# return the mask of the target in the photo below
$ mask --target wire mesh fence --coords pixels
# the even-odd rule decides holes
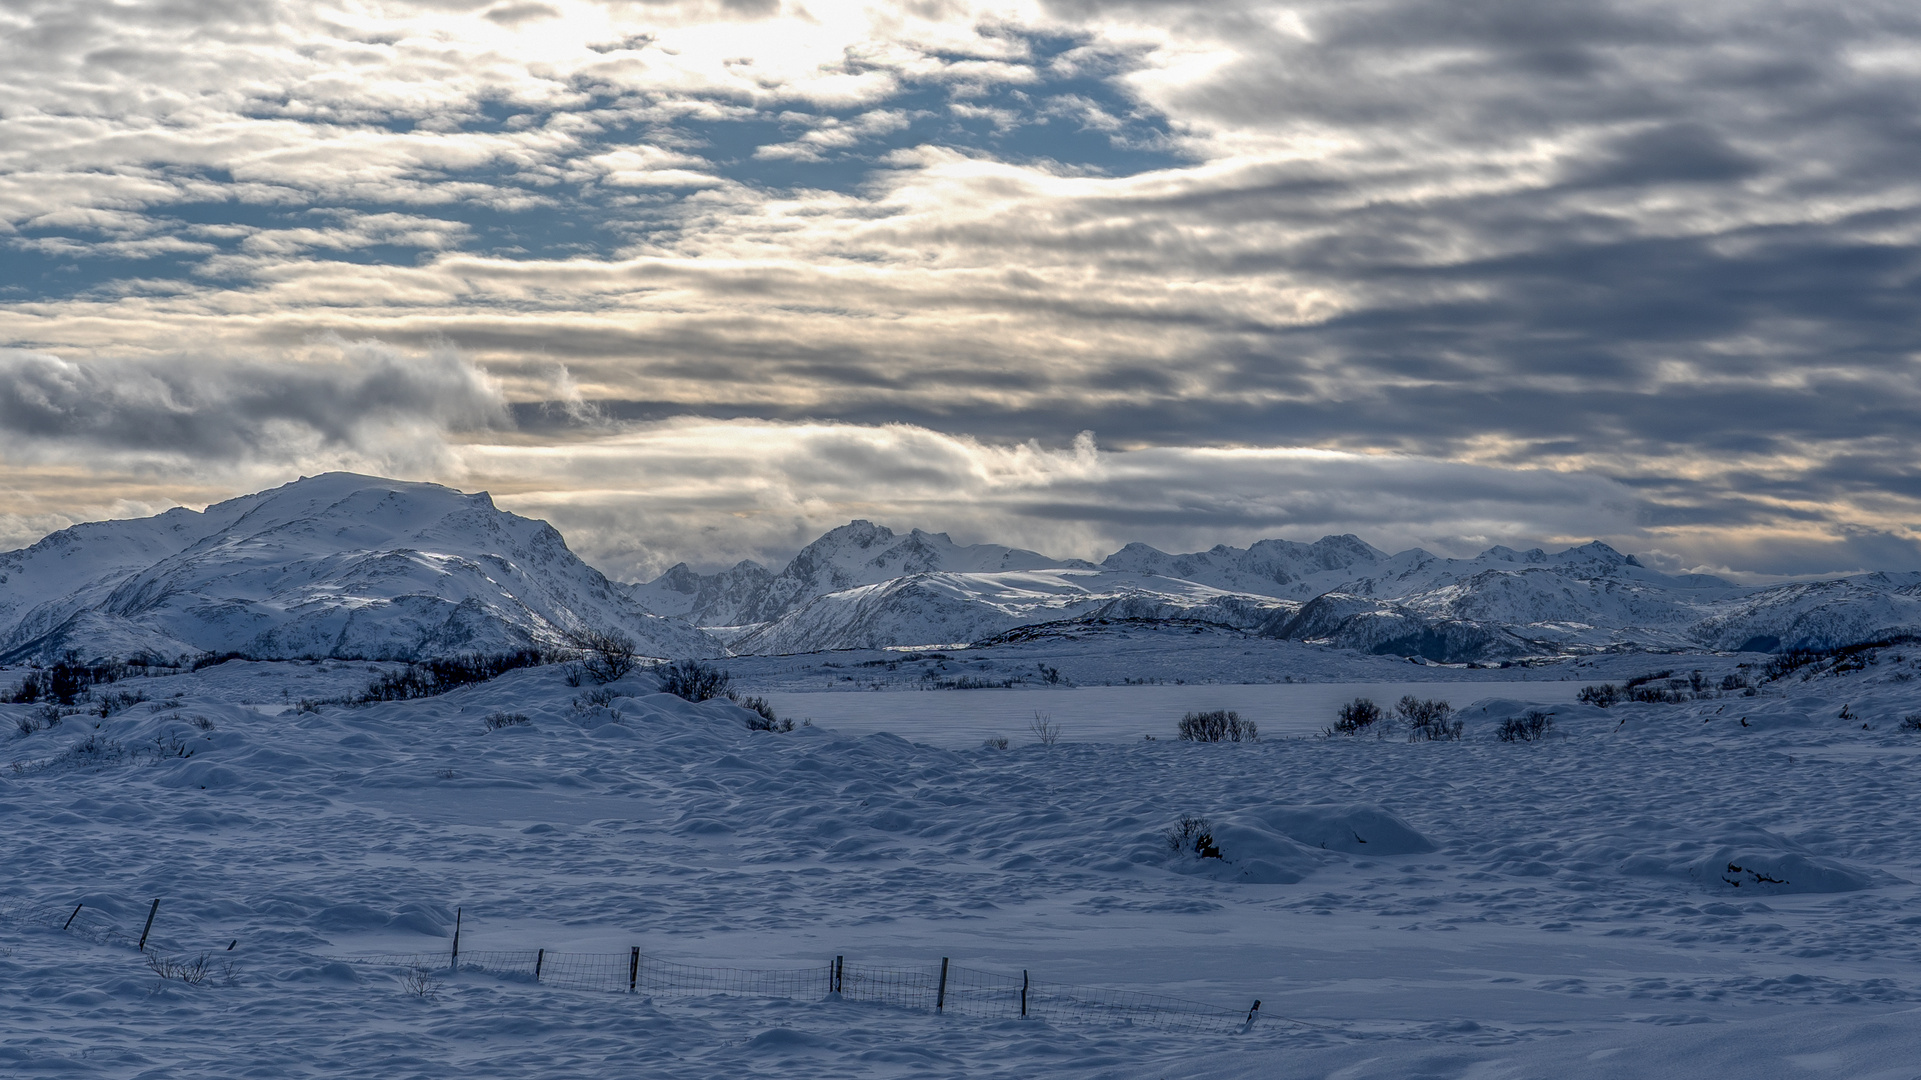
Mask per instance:
[[[0,898],[0,919],[10,923],[41,926],[61,931],[99,945],[123,946],[129,948],[139,947],[141,935],[126,932],[98,911],[77,904],[70,906],[39,904],[16,898]]]
[[[1262,1017],[1257,1000],[1247,1009],[1228,1008],[1168,995],[1036,981],[1023,971],[1019,976],[963,967],[947,961],[925,967],[886,967],[846,962],[842,956],[812,967],[750,968],[697,965],[648,955],[635,946],[625,953],[564,953],[538,949],[366,955],[338,958],[357,965],[392,969],[398,974],[429,972],[470,972],[568,990],[630,993],[654,997],[713,996],[861,1002],[908,1010],[993,1020],[1025,1018],[1055,1023],[1133,1026],[1168,1032],[1231,1033],[1247,1031]],[[98,944],[131,948],[159,947],[160,940],[144,941],[152,917],[140,936],[127,932],[96,911],[0,898],[0,920],[61,931]],[[1289,1024],[1302,1022],[1267,1016]]]
[[[997,1020],[1026,1018],[1058,1023],[1134,1026],[1169,1032],[1233,1033],[1247,1030],[1259,1017],[1258,1002],[1247,1009],[1232,1009],[1166,995],[1034,981],[1025,972],[1017,976],[962,967],[946,962],[924,968],[890,968],[847,963],[840,957],[826,964],[805,967],[760,969],[694,965],[650,956],[636,948],[625,954],[556,953],[543,950],[418,954],[392,954],[348,958],[354,963],[405,972],[442,970],[478,973],[576,990],[635,993],[655,997],[722,995],[749,998],[852,1001],[933,1013]]]

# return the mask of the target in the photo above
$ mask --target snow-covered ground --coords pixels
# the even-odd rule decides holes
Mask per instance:
[[[1417,1076],[1921,1076],[1920,732],[1905,730],[1921,658],[1889,649],[1861,668],[1676,704],[1558,705],[1546,740],[1502,743],[1494,732],[1531,700],[1560,702],[1596,669],[1483,671],[1395,665],[1392,671],[1468,707],[1462,742],[1342,737],[1208,745],[1138,739],[1093,741],[1069,724],[1060,743],[951,748],[817,721],[787,734],[749,731],[738,706],[661,696],[645,671],[605,688],[567,686],[560,667],[526,669],[433,699],[301,712],[281,702],[346,693],[377,674],[364,664],[233,664],[99,688],[150,697],[106,718],[80,712],[33,733],[37,706],[0,705],[0,1011],[0,1074],[98,1076]],[[1102,1025],[978,1020],[827,1000],[650,997],[573,992],[469,972],[445,978],[430,1001],[384,970],[337,963],[344,955],[446,951],[458,906],[464,951],[547,948],[769,968],[848,961],[913,967],[939,963],[1166,994],[1238,1008],[1259,997],[1264,1018],[1243,1036],[1195,1036]],[[161,982],[131,949],[64,934],[39,911],[72,909],[135,936],[156,896],[155,950],[234,961],[232,985]],[[846,702],[937,703],[958,721],[1008,695],[1211,690],[1163,684],[1094,690],[1079,688],[831,695]],[[1185,814],[1208,817],[1223,858],[1170,854],[1161,834]],[[1655,667],[1733,674],[1738,657],[1641,657],[1592,681]],[[787,677],[771,668],[735,671],[749,689]],[[485,718],[503,712],[529,720],[490,731]]]

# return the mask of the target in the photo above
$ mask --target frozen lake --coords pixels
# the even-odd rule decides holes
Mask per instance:
[[[764,695],[780,716],[848,732],[889,732],[914,741],[951,748],[974,747],[989,737],[1004,736],[1016,744],[1034,741],[1031,726],[1037,712],[1062,728],[1062,742],[1134,742],[1148,735],[1175,739],[1178,720],[1187,712],[1227,709],[1257,723],[1264,739],[1317,735],[1334,720],[1339,705],[1364,696],[1387,710],[1404,695],[1446,700],[1458,710],[1484,698],[1505,697],[1545,704],[1572,703],[1582,684],[1577,682],[1411,682],[1154,685],[946,691],[846,692],[769,692]]]

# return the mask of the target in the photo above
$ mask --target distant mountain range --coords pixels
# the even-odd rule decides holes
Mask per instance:
[[[1608,650],[1759,650],[1830,645],[1921,632],[1921,574],[1874,574],[1766,587],[1743,587],[1709,575],[1664,575],[1598,542],[1553,553],[1494,547],[1471,559],[1443,558],[1417,548],[1390,555],[1349,534],[1173,555],[1136,542],[1095,563],[993,544],[957,545],[946,534],[892,530],[863,520],[830,530],[776,572],[749,561],[711,575],[682,563],[644,585],[614,584],[577,558],[551,526],[498,510],[486,495],[336,472],[193,511],[75,526],[0,557],[0,661],[149,656],[166,659],[226,651],[261,657],[415,658],[566,644],[587,629],[620,631],[648,655],[674,657],[962,643],[1009,633],[1045,633],[1116,620],[1191,620],[1320,645],[1448,662],[1490,661]]]
[[[945,535],[915,530],[904,536],[862,520],[823,534],[777,573],[749,561],[709,576],[680,565],[630,591],[641,606],[706,628],[739,653],[767,653],[969,642],[1031,625],[1121,619],[1188,619],[1216,623],[1271,637],[1444,662],[1488,661],[1606,650],[1755,650],[1832,645],[1921,631],[1921,574],[1869,574],[1822,582],[1746,588],[1709,575],[1664,575],[1598,541],[1553,553],[1496,546],[1471,559],[1443,558],[1418,548],[1390,555],[1349,534],[1308,543],[1274,539],[1239,548],[1222,545],[1199,553],[1171,554],[1134,542],[1095,564],[991,544],[959,546]]]

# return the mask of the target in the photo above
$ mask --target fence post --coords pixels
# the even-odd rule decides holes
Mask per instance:
[[[630,964],[630,993],[635,992],[637,987],[637,979],[640,960],[640,949],[636,946],[632,948]]]
[[[1020,998],[1020,1014],[1023,1019],[1027,1016],[1027,1006],[1029,983],[1029,976],[1028,972],[1025,968],[1023,971],[1023,979]]]
[[[534,975],[537,983],[540,981],[542,968],[544,961],[544,947],[537,951],[536,965]]]
[[[831,986],[831,992],[835,994],[843,993],[843,970],[844,956],[837,955],[832,969]]]
[[[137,947],[139,951],[143,952],[157,911],[159,901],[157,897],[153,902]]]
[[[949,958],[943,957],[941,967],[939,985],[937,991],[937,1001],[936,1005],[937,1013],[944,1012],[945,989],[947,982],[949,962]]]
[[[1256,999],[1248,1013],[1246,1021],[1243,1028],[1243,1032],[1251,1029],[1261,1004],[1260,1000]]]
[[[72,922],[82,908],[83,903],[77,903],[73,911],[62,927],[63,933],[69,928]]]
[[[450,968],[457,968],[458,951],[461,931],[462,909],[457,906],[456,928],[452,944],[452,954],[450,960]]]

